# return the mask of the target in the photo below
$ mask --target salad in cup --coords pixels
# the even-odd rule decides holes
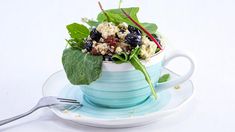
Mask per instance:
[[[87,26],[78,23],[74,23],[67,25],[68,33],[69,31],[70,38],[66,40],[68,44],[66,48],[63,53],[62,60],[63,65],[68,79],[72,84],[77,85],[88,85],[97,80],[101,76],[103,63],[116,63],[116,65],[123,63],[130,63],[135,69],[140,71],[144,76],[150,88],[153,96],[157,97],[155,90],[148,72],[142,62],[147,61],[154,55],[160,53],[164,48],[163,41],[161,35],[157,31],[157,25],[153,23],[142,22],[138,19],[137,14],[140,8],[136,7],[104,10],[99,2],[99,4],[101,11],[98,15],[96,20],[84,18],[82,20]],[[169,80],[169,75],[165,75],[158,80],[162,82]]]

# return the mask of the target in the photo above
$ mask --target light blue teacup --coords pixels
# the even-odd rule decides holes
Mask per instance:
[[[145,79],[144,75],[139,71],[134,69],[134,68],[130,63],[117,64],[110,62],[103,62],[102,74],[100,78],[94,82],[89,85],[85,85],[81,86],[82,91],[84,94],[85,98],[97,105],[106,107],[117,108],[130,107],[139,104],[147,99],[151,95],[151,91],[148,84]],[[182,52],[175,52],[166,58],[165,55],[164,50],[157,54],[152,57],[149,61],[143,61],[142,63],[146,66],[147,70],[150,75],[152,81],[156,88],[156,92],[166,89],[181,83],[189,79],[192,74],[194,70],[194,64],[192,60],[189,56]],[[161,70],[168,62],[177,57],[184,57],[188,59],[190,63],[190,70],[183,76],[176,80],[171,80],[165,83],[158,84],[157,83],[161,73]]]

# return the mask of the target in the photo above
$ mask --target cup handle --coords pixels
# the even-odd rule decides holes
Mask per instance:
[[[158,92],[159,91],[165,90],[167,89],[182,83],[189,79],[193,73],[195,68],[195,65],[191,57],[185,53],[181,51],[177,50],[178,51],[175,51],[170,54],[165,59],[164,61],[163,59],[163,67],[167,65],[170,61],[178,57],[183,57],[187,59],[190,63],[190,68],[189,70],[185,75],[181,76],[177,79],[168,81],[169,82],[158,83],[155,85]]]

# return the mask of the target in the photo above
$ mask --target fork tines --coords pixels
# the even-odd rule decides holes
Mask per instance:
[[[76,100],[72,99],[58,98],[57,98],[60,102],[69,103],[70,103],[80,104],[81,103]]]

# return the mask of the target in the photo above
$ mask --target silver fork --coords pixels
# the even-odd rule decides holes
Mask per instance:
[[[59,98],[51,96],[47,96],[49,97],[44,97],[42,98],[38,101],[37,105],[27,112],[24,113],[14,117],[8,119],[2,120],[0,122],[0,126],[2,126],[3,125],[19,119],[29,115],[35,111],[41,108],[46,107],[58,105],[75,105],[79,107],[83,105],[81,104],[77,100],[71,99]]]

